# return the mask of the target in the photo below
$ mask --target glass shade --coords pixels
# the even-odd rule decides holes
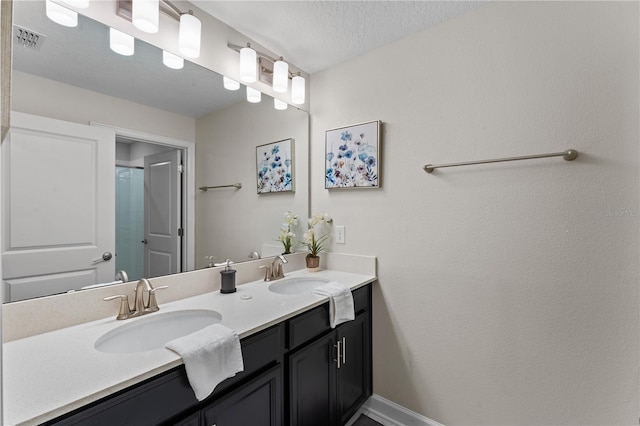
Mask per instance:
[[[275,98],[274,99],[274,108],[277,110],[285,110],[288,108],[288,104],[287,103]]]
[[[135,27],[142,31],[149,33],[157,33],[159,24],[159,0],[133,0],[132,5],[132,22]]]
[[[174,69],[182,69],[184,66],[184,59],[180,57],[169,52],[163,50],[163,64],[169,68]]]
[[[225,89],[235,91],[233,90],[238,90],[240,87],[240,83],[225,76],[223,76],[223,85]]]
[[[250,87],[247,87],[247,101],[251,103],[259,103],[261,100],[261,92]]]
[[[113,28],[110,28],[110,48],[115,52],[121,55],[130,56],[134,54],[135,44],[134,37],[131,36]]]
[[[292,82],[292,87],[291,100],[293,104],[305,104],[305,81],[304,77],[298,76],[293,77]]]
[[[250,83],[257,81],[257,56],[255,51],[249,47],[245,47],[240,50],[240,77],[242,81]]]
[[[200,56],[201,38],[201,24],[200,20],[191,14],[186,13],[181,15],[180,19],[179,34],[179,52],[190,58],[197,58]]]
[[[46,0],[46,16],[54,22],[67,27],[76,27],[78,23],[78,18],[77,13],[54,2],[50,0]]]
[[[282,60],[274,61],[273,74],[273,90],[276,92],[283,93],[288,90],[288,64]]]

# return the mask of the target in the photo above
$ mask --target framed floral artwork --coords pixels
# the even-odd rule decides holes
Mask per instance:
[[[325,146],[325,189],[342,188],[380,188],[380,134],[381,122],[377,120],[369,122],[339,128],[326,131]]]
[[[281,141],[258,146],[256,148],[256,158],[257,194],[280,192],[294,192],[294,139],[286,139]]]

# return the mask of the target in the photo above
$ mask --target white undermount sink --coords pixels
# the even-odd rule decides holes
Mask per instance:
[[[312,277],[297,277],[293,278],[285,278],[271,284],[268,288],[271,292],[282,294],[297,294],[310,293],[316,288],[329,283],[328,279]]]
[[[210,310],[182,310],[164,313],[156,312],[137,319],[125,320],[123,325],[104,334],[97,340],[94,346],[97,351],[109,353],[131,353],[148,351],[162,348],[168,342],[179,337],[195,332],[210,325],[221,322],[222,317],[220,313]]]

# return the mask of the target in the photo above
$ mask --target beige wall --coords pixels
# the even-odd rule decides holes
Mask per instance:
[[[375,292],[374,347],[374,392],[444,424],[636,424],[638,420],[639,279],[639,11],[637,2],[494,2],[461,17],[311,76],[311,161],[312,211],[329,211],[337,225],[346,225],[347,244],[333,247],[334,251],[377,255],[379,283]],[[384,121],[381,190],[327,191],[323,189],[324,130],[375,119]],[[580,150],[580,157],[571,163],[553,159],[439,170],[429,176],[422,169],[423,164],[562,151],[569,148]]]
[[[262,102],[258,104],[242,102],[200,118],[196,120],[196,187],[226,185],[240,182],[244,186],[239,190],[228,188],[211,190],[206,192],[196,191],[196,268],[205,266],[204,256],[213,255],[217,263],[229,258],[236,261],[247,260],[250,252],[254,250],[260,252],[262,243],[278,245],[279,230],[284,220],[284,213],[290,210],[301,216],[301,222],[306,219],[308,207],[308,195],[309,121],[307,113],[290,107],[287,111],[275,111],[271,98],[263,96]],[[288,192],[258,195],[256,185],[256,147],[289,138],[294,138],[295,169],[294,174],[295,193]],[[302,238],[301,231],[297,237]]]
[[[12,77],[12,110],[73,122],[87,124],[92,121],[117,127],[188,141],[195,141],[195,119],[87,90],[55,81],[20,72],[14,71]]]

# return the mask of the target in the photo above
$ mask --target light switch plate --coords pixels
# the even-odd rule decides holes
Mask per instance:
[[[336,244],[345,244],[345,226],[341,225],[337,225],[335,229],[336,229]]]

